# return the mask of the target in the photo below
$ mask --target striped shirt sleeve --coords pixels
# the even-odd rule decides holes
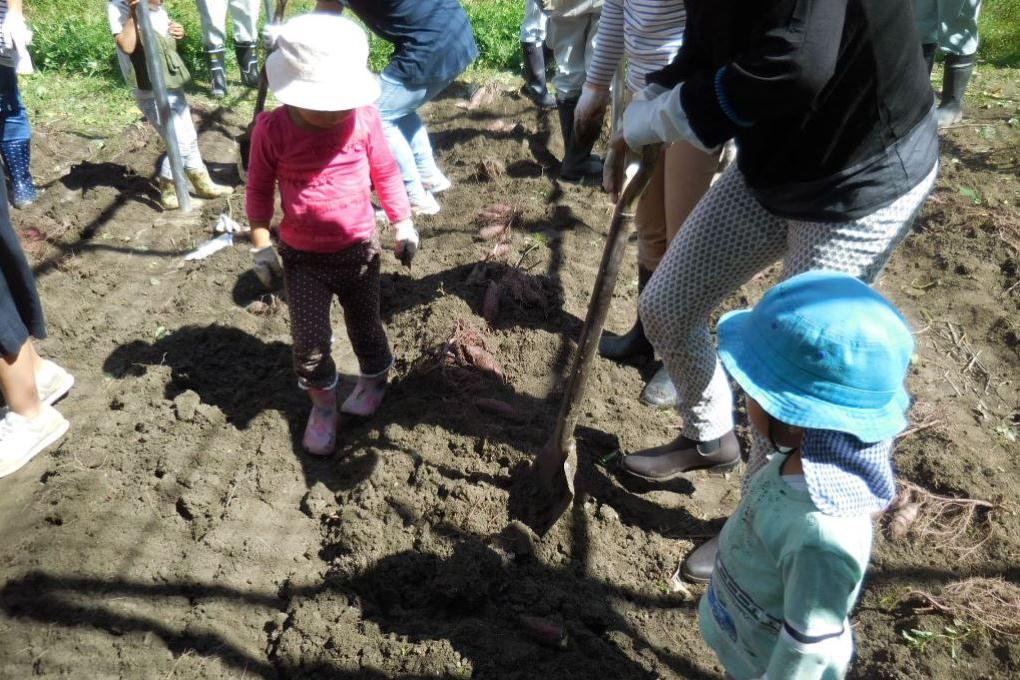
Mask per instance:
[[[650,72],[660,69],[669,64],[678,51],[683,42],[686,14],[684,0],[605,0],[594,56],[587,81],[594,85],[608,85],[621,56],[625,54],[629,62],[627,84],[632,91],[637,91],[646,86],[645,76]]]

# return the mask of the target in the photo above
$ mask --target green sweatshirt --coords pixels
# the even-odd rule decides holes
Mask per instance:
[[[870,516],[834,517],[822,514],[811,501],[808,491],[785,482],[779,471],[786,456],[776,455],[770,464],[757,474],[739,507],[723,528],[717,561],[710,585],[701,601],[699,611],[701,632],[730,675],[739,680],[767,677],[771,680],[836,680],[844,676],[854,648],[848,615],[857,597],[870,555],[873,525]]]

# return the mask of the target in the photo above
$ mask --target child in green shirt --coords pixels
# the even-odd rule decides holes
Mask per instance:
[[[914,347],[909,327],[895,307],[863,282],[840,272],[813,271],[792,278],[771,289],[754,309],[727,314],[718,325],[720,360],[745,393],[756,446],[770,446],[777,455],[750,482],[739,507],[724,526],[712,580],[699,606],[701,632],[732,678],[781,680],[836,679],[844,677],[854,649],[848,615],[856,600],[870,556],[873,514],[886,508],[895,492],[891,455],[893,437],[905,427],[909,397],[903,384]]]

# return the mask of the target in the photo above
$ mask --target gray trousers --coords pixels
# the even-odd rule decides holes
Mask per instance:
[[[777,217],[764,209],[748,189],[736,165],[731,165],[701,200],[669,246],[668,251],[640,298],[639,310],[648,337],[664,363],[678,391],[683,436],[702,441],[716,439],[734,428],[733,399],[724,369],[718,360],[709,326],[710,316],[719,304],[765,268],[782,259],[785,278],[816,268],[845,272],[870,283],[876,279],[895,248],[908,233],[915,218],[935,182],[938,169],[890,205],[857,220],[838,223],[807,222]]]
[[[196,0],[200,15],[205,48],[210,51],[223,49],[226,41],[226,18],[229,9],[233,22],[235,42],[246,43],[254,42],[258,35],[258,24],[262,0]]]
[[[941,51],[960,56],[968,56],[976,53],[978,46],[978,21],[982,0],[914,0],[915,11],[918,29],[923,44],[936,44]]]
[[[592,61],[601,12],[600,8],[578,16],[550,16],[548,22],[548,43],[554,54],[556,62],[556,71],[553,82],[558,100],[564,100],[580,97],[588,68]]]
[[[523,43],[544,43],[546,39],[548,17],[543,10],[541,6],[540,0],[524,0],[525,8],[525,12],[520,31],[520,41]]]

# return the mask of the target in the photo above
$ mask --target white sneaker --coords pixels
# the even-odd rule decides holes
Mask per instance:
[[[73,375],[52,361],[43,359],[42,368],[36,375],[37,388],[40,400],[49,405],[53,405],[67,394],[73,386],[75,382]]]
[[[441,208],[434,195],[430,192],[426,192],[424,199],[419,202],[411,201],[411,206],[412,214],[416,216],[423,215],[434,215],[439,213]]]
[[[429,177],[422,180],[425,189],[433,194],[441,193],[451,188],[452,184],[451,180],[440,172],[438,175]]]
[[[10,411],[0,421],[0,478],[10,475],[20,469],[34,457],[61,438],[69,429],[69,422],[50,405],[44,404],[39,415],[31,420]]]
[[[40,401],[51,406],[65,396],[73,386],[75,382],[73,375],[52,361],[44,359],[42,363],[42,369],[36,375],[37,390]],[[0,419],[6,416],[9,410],[7,406],[2,406],[0,410]]]

